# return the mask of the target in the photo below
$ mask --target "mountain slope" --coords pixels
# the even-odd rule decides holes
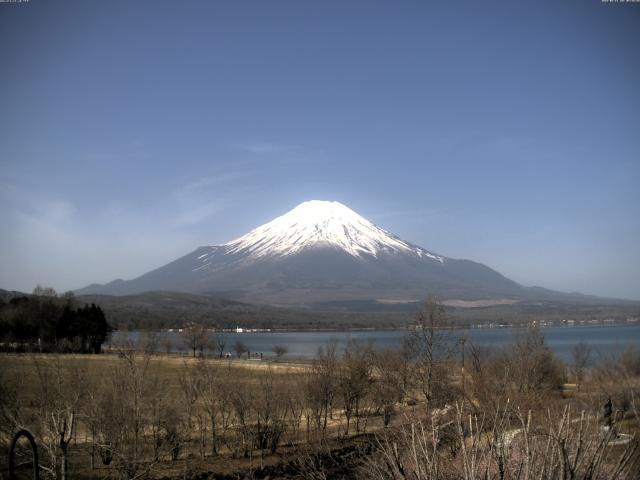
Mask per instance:
[[[77,294],[100,294],[123,295],[155,290],[168,290],[202,294],[216,294],[245,301],[278,304],[312,305],[318,302],[347,300],[372,299],[407,301],[421,299],[431,293],[448,298],[474,299],[491,298],[525,298],[530,296],[529,290],[486,266],[472,261],[451,259],[434,253],[405,241],[375,225],[338,202],[310,201],[226,244],[202,247],[168,264],[129,281],[117,280],[105,285],[94,284],[79,290]]]

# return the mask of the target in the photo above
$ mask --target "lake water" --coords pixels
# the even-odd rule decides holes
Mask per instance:
[[[239,339],[254,353],[262,352],[266,356],[271,356],[274,345],[282,345],[288,348],[287,358],[314,358],[320,347],[333,340],[337,341],[338,349],[343,349],[348,338],[361,342],[372,342],[375,348],[380,349],[400,346],[403,337],[409,332],[396,330],[394,331],[326,331],[231,333],[225,333],[226,341],[226,351],[233,351],[233,346]],[[601,356],[608,358],[619,355],[631,342],[640,347],[640,325],[612,325],[582,326],[570,327],[549,327],[541,329],[548,345],[561,360],[570,361],[573,347],[580,342],[591,344],[594,360]],[[500,347],[512,342],[516,333],[523,330],[514,328],[458,329],[452,334],[456,337],[465,336],[471,342],[477,345],[488,347]],[[177,332],[158,332],[159,348],[163,349],[164,339],[170,339],[173,351],[186,351],[183,335]],[[140,332],[114,332],[112,342],[117,343],[127,338],[134,342],[140,337]]]

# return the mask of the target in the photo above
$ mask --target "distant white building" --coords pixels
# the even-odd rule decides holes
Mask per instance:
[[[243,333],[243,329],[242,327],[238,327],[237,325],[236,329],[236,333]]]

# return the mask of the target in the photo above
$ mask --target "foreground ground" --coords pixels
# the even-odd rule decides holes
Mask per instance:
[[[347,475],[369,443],[369,434],[381,428],[383,424],[379,418],[371,418],[365,427],[366,432],[345,436],[341,429],[341,421],[336,418],[328,421],[327,433],[320,445],[311,452],[304,447],[305,441],[304,435],[286,435],[276,453],[266,450],[251,452],[249,456],[235,455],[227,448],[221,448],[219,454],[201,453],[195,433],[188,435],[179,458],[175,460],[164,459],[156,464],[151,472],[145,476],[151,478],[240,478],[249,471],[253,478],[300,478],[308,462],[321,462],[325,470],[340,476]],[[185,372],[210,367],[226,369],[231,378],[240,379],[249,384],[258,382],[261,375],[267,372],[290,385],[298,385],[303,377],[311,371],[311,363],[300,361],[281,361],[231,360],[211,358],[203,359],[180,355],[155,354],[149,357],[148,377],[157,379],[162,385],[162,396],[182,402],[184,397]],[[41,369],[53,370],[61,369],[67,377],[82,372],[85,383],[95,385],[100,384],[104,378],[105,373],[118,367],[123,362],[117,353],[96,355],[0,355],[0,370],[3,380],[17,384],[23,411],[31,410],[42,394]],[[113,467],[102,465],[97,455],[91,468],[86,458],[91,455],[91,432],[88,424],[79,419],[74,432],[73,445],[69,459],[69,470],[74,478],[104,478],[113,475]],[[8,473],[4,455],[0,463],[2,478]]]
[[[409,477],[421,480],[465,478],[519,478],[524,468],[537,478],[632,478],[640,468],[637,439],[640,356],[632,351],[609,363],[579,370],[556,361],[539,332],[533,332],[510,347],[493,353],[470,346],[464,375],[454,357],[442,362],[417,350],[374,352],[367,346],[352,344],[341,357],[329,346],[312,362],[233,360],[152,354],[126,349],[103,355],[0,355],[0,406],[3,449],[15,428],[26,427],[34,433],[39,444],[43,476],[62,478],[61,468],[67,458],[69,478],[219,478],[302,479],[349,478],[403,479],[408,472],[423,472]],[[433,352],[436,337],[426,336],[424,345]],[[0,465],[2,479],[8,474],[4,461]]]

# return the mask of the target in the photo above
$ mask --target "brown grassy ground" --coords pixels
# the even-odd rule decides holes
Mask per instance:
[[[99,381],[103,373],[109,369],[116,367],[119,361],[117,354],[86,355],[74,354],[57,355],[47,354],[0,354],[0,369],[3,374],[3,378],[18,381],[24,393],[34,395],[37,389],[37,372],[34,366],[36,361],[43,360],[47,362],[60,362],[62,368],[71,370],[78,369],[88,376],[90,382]],[[204,361],[236,370],[244,376],[251,376],[251,372],[261,372],[269,369],[278,374],[287,375],[305,373],[311,364],[301,362],[240,360],[236,359],[230,360],[209,358]],[[203,360],[189,356],[160,354],[151,357],[149,374],[157,374],[166,382],[169,389],[167,393],[175,393],[180,387],[179,379],[186,367],[191,366]]]
[[[300,450],[300,445],[305,443],[304,433],[296,439],[285,434],[277,453],[253,451],[252,458],[233,458],[231,454],[223,449],[218,456],[207,454],[204,459],[200,457],[196,438],[191,439],[184,449],[179,460],[162,462],[154,468],[151,478],[187,478],[196,472],[212,472],[235,479],[238,472],[245,472],[256,468],[288,465]],[[0,369],[4,380],[18,383],[23,404],[27,408],[40,392],[36,363],[40,363],[41,368],[61,368],[68,371],[79,370],[90,384],[98,384],[105,373],[118,365],[121,361],[116,353],[98,355],[0,354]],[[268,369],[292,382],[311,368],[311,362],[289,361],[283,360],[279,361],[229,360],[213,358],[205,361],[231,369],[234,375],[248,382],[256,381]],[[179,355],[160,354],[151,357],[149,375],[157,375],[167,396],[177,398],[182,396],[180,379],[188,366],[201,365],[202,359]],[[79,420],[70,454],[69,463],[73,478],[88,478],[95,479],[113,476],[113,469],[103,466],[97,458],[93,470],[89,468],[90,444],[90,435],[84,423]],[[337,415],[328,424],[328,435],[332,448],[344,447],[345,439],[340,436],[341,416]],[[366,430],[371,432],[382,428],[382,420],[378,417],[372,417],[366,420]],[[0,461],[0,479],[7,473],[5,458]]]

